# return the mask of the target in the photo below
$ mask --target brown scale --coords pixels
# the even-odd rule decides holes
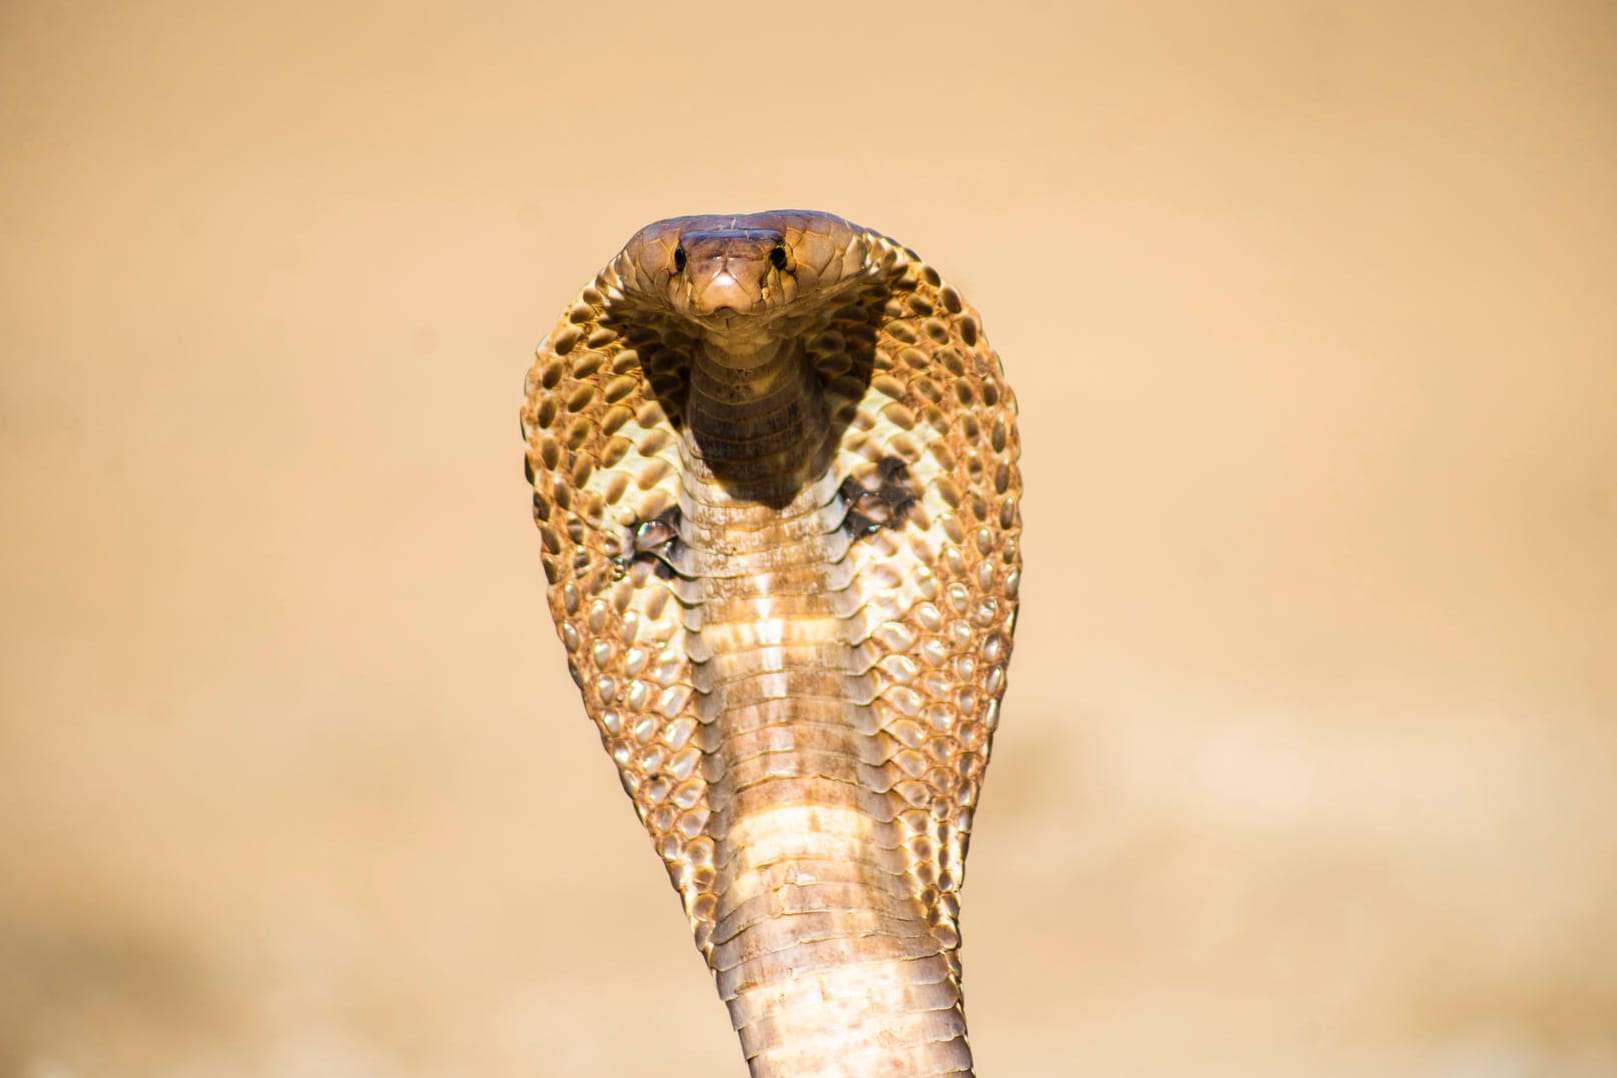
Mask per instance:
[[[973,309],[908,249],[830,215],[786,212],[738,217],[675,218],[642,229],[561,317],[530,370],[522,422],[550,604],[574,679],[682,901],[736,1023],[753,1075],[971,1073],[959,992],[958,899],[969,835],[1005,685],[1020,575],[1018,442],[1014,399]],[[789,789],[813,800],[819,775],[849,765],[848,818],[867,819],[873,849],[851,856],[845,882],[824,879],[802,892],[833,935],[817,943],[807,936],[780,953],[748,951],[773,904],[768,891],[731,902],[722,891],[742,871],[762,873],[749,885],[791,889],[791,871],[749,870],[731,835]],[[716,685],[714,643],[752,632],[734,613],[768,594],[783,610],[839,619],[835,637],[726,657],[732,681]],[[805,395],[738,427],[690,426],[690,409],[747,386],[763,355],[806,371]],[[886,955],[900,971],[943,960],[944,980],[856,989],[861,1005],[829,1003],[840,970],[887,969],[870,955]],[[884,899],[861,916],[860,890],[891,870],[915,904],[913,915]],[[802,726],[781,725],[771,677],[794,684]],[[736,794],[734,767],[775,766],[785,775]],[[768,458],[735,458],[747,441],[774,449]],[[883,991],[908,1002],[876,1017]],[[869,923],[838,936],[837,920],[863,916]],[[737,574],[761,557],[758,580]],[[825,977],[810,994],[803,970]],[[918,914],[927,932],[904,927]]]

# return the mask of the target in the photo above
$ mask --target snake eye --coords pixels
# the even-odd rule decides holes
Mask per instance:
[[[674,253],[674,263],[676,272],[683,272],[687,263],[687,256],[682,244],[676,246]]]
[[[777,242],[770,251],[769,258],[772,265],[778,270],[784,270],[787,265],[787,254],[785,249],[783,243]]]

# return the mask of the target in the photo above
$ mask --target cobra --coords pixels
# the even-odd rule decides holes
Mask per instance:
[[[783,212],[665,219],[640,230],[577,297],[538,348],[521,414],[550,609],[584,703],[678,894],[755,1077],[971,1075],[961,987],[957,904],[967,847],[1005,687],[1020,580],[1020,488],[1015,400],[974,309],[913,252],[880,234],[823,212]]]

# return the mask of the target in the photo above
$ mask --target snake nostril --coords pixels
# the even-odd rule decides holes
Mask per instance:
[[[778,270],[784,270],[787,265],[787,254],[782,242],[777,242],[770,251],[769,255],[769,259],[772,265]]]

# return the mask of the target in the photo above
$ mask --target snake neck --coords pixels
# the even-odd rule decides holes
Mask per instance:
[[[694,366],[686,412],[682,498],[685,569],[697,585],[685,618],[701,703],[716,877],[711,907],[692,911],[698,935],[755,1076],[969,1074],[953,938],[931,922],[913,892],[882,766],[868,672],[860,668],[849,625],[859,603],[850,568],[847,508],[830,465],[827,409],[815,372],[802,351],[787,347],[748,368],[699,360]]]
[[[803,486],[826,468],[832,449],[823,392],[814,369],[802,349],[789,342],[774,341],[758,348],[739,363],[736,354],[708,346],[701,351],[693,362],[685,411],[686,465],[692,474],[716,489],[710,492],[728,503],[758,503],[771,510],[781,510],[802,493]]]

